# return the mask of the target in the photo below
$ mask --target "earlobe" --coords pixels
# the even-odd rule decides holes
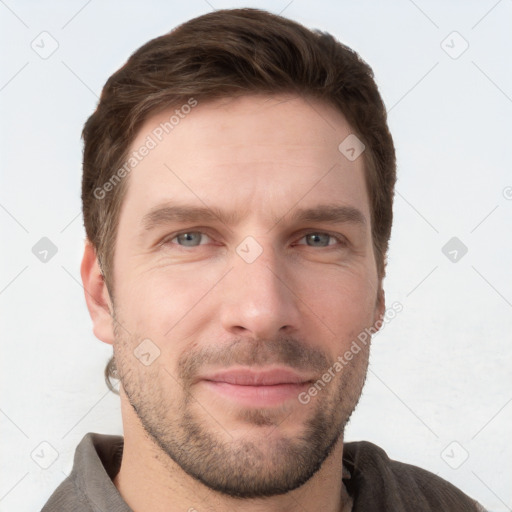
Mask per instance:
[[[102,341],[109,344],[113,344],[114,338],[114,333],[112,317],[112,303],[98,261],[96,251],[91,242],[86,240],[84,249],[84,253],[81,266],[81,275],[87,307],[93,323],[93,331],[95,336]]]

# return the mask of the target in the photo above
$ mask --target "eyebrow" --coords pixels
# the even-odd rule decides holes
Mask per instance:
[[[220,222],[229,226],[236,224],[246,215],[242,212],[232,212],[213,207],[202,207],[187,205],[174,205],[166,204],[153,208],[143,216],[141,223],[144,230],[149,231],[157,227],[171,223],[200,222]],[[336,204],[326,204],[310,208],[295,208],[290,217],[290,221],[298,223],[311,222],[321,222],[333,224],[346,223],[358,224],[364,227],[368,224],[364,214],[358,209],[354,207]],[[285,216],[278,217],[272,216],[273,225],[280,222]]]

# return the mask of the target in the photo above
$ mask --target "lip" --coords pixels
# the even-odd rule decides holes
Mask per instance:
[[[312,380],[311,376],[305,376],[287,368],[278,368],[257,370],[246,368],[234,368],[205,375],[201,379],[202,384],[209,390],[219,396],[244,406],[265,408],[279,405],[289,400],[296,400],[299,394],[311,384]]]
[[[247,386],[269,386],[283,384],[301,384],[311,382],[312,377],[302,375],[291,369],[282,367],[280,368],[270,368],[258,370],[251,368],[236,368],[220,371],[205,375],[200,379],[215,382],[222,382],[234,385]]]

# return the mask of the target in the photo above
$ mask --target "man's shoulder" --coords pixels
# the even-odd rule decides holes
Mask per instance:
[[[390,459],[385,451],[377,445],[367,441],[345,442],[344,447],[343,463],[350,473],[350,478],[344,481],[348,491],[354,498],[354,512],[361,510],[392,510],[396,512],[409,510],[413,509],[418,512],[428,511],[471,512],[486,512],[483,507],[452,484],[440,477],[420,467]]]
[[[116,475],[119,469],[124,441],[123,436],[92,433],[87,433],[80,442],[75,451],[73,467],[71,473],[55,490],[46,503],[41,512],[49,512],[67,510],[86,511],[109,510],[109,512],[124,512],[129,510],[112,482],[112,478]]]

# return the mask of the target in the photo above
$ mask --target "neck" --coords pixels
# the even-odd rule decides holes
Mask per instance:
[[[332,452],[312,478],[299,488],[284,494],[265,498],[243,499],[230,497],[212,490],[186,473],[159,448],[144,430],[131,407],[122,399],[122,406],[124,430],[124,446],[121,467],[113,482],[125,501],[134,512],[149,510],[156,512],[198,511],[207,510],[212,512],[231,510],[246,512],[312,510],[321,510],[325,512],[345,512],[351,510],[351,500],[342,482],[342,470],[343,440],[341,436]]]

